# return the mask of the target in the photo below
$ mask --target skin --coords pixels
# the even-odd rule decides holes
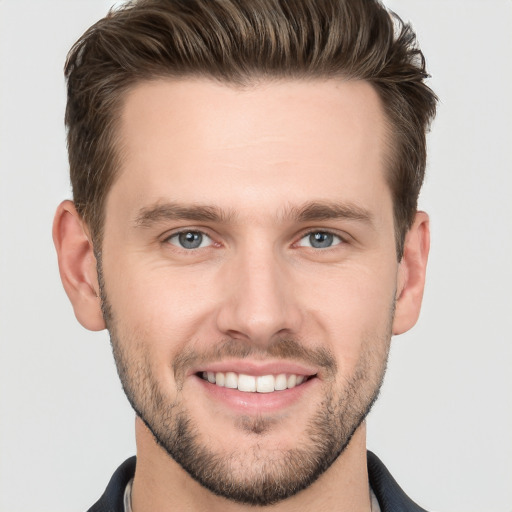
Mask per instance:
[[[386,124],[380,100],[368,83],[336,80],[267,82],[241,89],[204,80],[158,80],[137,85],[127,95],[119,129],[123,153],[121,170],[107,197],[102,260],[104,293],[112,309],[111,329],[134,378],[142,360],[164,399],[179,405],[195,423],[201,440],[215,454],[237,454],[231,471],[242,480],[261,459],[307,442],[306,425],[318,411],[329,390],[341,398],[363,363],[369,367],[367,378],[360,382],[359,397],[366,398],[378,389],[386,361],[390,336],[410,330],[419,316],[429,244],[428,216],[420,211],[406,237],[404,256],[399,263],[396,256],[391,195],[385,180]],[[154,510],[245,510],[245,506],[214,495],[195,481],[158,445],[148,427],[137,417],[136,428],[138,462],[132,497],[135,512]],[[315,375],[297,396],[276,405],[250,397],[242,404],[217,396],[193,373],[196,364],[177,374],[174,364],[187,350],[206,357],[206,365],[252,366],[255,370],[295,363]],[[70,201],[64,201],[57,210],[54,232],[62,280],[79,321],[90,330],[104,329],[96,262],[89,233]],[[317,481],[294,496],[266,508],[278,511],[303,509],[369,511],[364,421],[357,427],[349,445]],[[283,339],[296,339],[307,353],[322,349],[332,356],[336,369],[333,373],[299,357],[284,358],[269,350]],[[175,235],[182,229],[207,234],[205,245],[193,251],[180,248]],[[249,349],[249,357],[216,357],[212,351],[228,338]],[[310,248],[310,231],[335,234],[331,248]],[[193,218],[199,204],[223,213],[216,219]],[[183,219],[170,214],[169,204],[188,209]],[[263,418],[267,428],[263,434],[256,434],[254,424]],[[315,204],[317,215],[296,215],[310,205]]]

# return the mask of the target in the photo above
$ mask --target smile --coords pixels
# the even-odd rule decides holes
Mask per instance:
[[[219,387],[224,387],[250,393],[271,393],[275,391],[282,391],[288,389],[294,388],[304,383],[310,376],[294,374],[287,374],[283,373],[275,375],[271,374],[267,375],[255,376],[240,373],[230,372],[202,372],[198,375],[204,380]]]

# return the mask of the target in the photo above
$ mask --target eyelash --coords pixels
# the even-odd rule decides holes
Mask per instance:
[[[174,246],[179,249],[189,253],[193,252],[197,250],[206,248],[216,244],[212,237],[207,233],[198,229],[184,229],[173,233],[165,238],[163,242]],[[341,245],[346,244],[347,242],[346,238],[335,232],[323,229],[311,229],[301,235],[297,241],[292,245],[296,247],[307,247],[311,249],[322,250],[326,250]],[[172,239],[181,237],[179,236],[188,234],[200,235],[202,237],[207,237],[210,241],[207,246],[203,246],[203,239],[197,247],[184,247],[180,244],[171,242]],[[318,234],[326,235],[339,240],[339,242],[323,247],[314,247],[311,245],[302,245],[300,242],[307,238]]]
[[[302,234],[298,240],[294,245],[302,247],[309,247],[300,244],[301,241],[312,235],[321,234],[330,236],[339,240],[339,242],[324,248],[317,248],[309,246],[311,249],[323,250],[330,249],[339,245],[342,245],[348,242],[347,241],[346,238],[342,236],[338,233],[327,229],[311,229],[306,232]]]
[[[187,252],[192,252],[198,249],[208,247],[215,244],[215,243],[211,236],[205,232],[197,229],[185,229],[173,233],[165,238],[163,242],[174,246],[178,249],[183,250]],[[189,234],[199,235],[205,237],[209,239],[211,243],[206,246],[202,247],[202,240],[198,247],[191,248],[187,248],[171,242],[172,239],[181,237],[179,235],[186,235]]]

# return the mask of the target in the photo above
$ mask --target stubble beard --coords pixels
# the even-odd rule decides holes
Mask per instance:
[[[264,448],[265,436],[273,429],[273,420],[265,417],[241,417],[236,427],[257,439],[249,447],[233,448],[229,453],[219,453],[210,448],[205,435],[198,427],[181,399],[180,384],[177,380],[176,398],[172,399],[166,394],[152,372],[147,348],[137,339],[120,339],[111,306],[101,285],[103,313],[108,326],[116,366],[124,390],[133,409],[152,433],[157,443],[194,479],[211,492],[235,502],[252,505],[267,506],[288,498],[308,487],[326,471],[346,448],[355,432],[366,417],[378,396],[385,373],[391,335],[392,310],[387,332],[363,341],[364,348],[354,373],[338,391],[335,386],[337,380],[333,377],[316,412],[306,423],[302,439],[291,449],[271,450]],[[229,340],[223,344],[223,354],[232,353],[239,356],[242,351],[249,356],[254,351],[245,342],[243,347],[235,340]],[[310,352],[293,340],[281,340],[281,348],[275,343],[277,353],[282,350],[283,344],[303,355]],[[123,347],[139,347],[130,355]],[[335,360],[330,360],[331,370],[337,373]],[[190,360],[190,355],[185,355],[182,360]],[[328,354],[323,350],[322,358]]]

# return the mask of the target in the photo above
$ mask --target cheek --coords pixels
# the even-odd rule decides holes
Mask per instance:
[[[390,336],[394,301],[395,285],[392,271],[380,272],[378,267],[370,271],[365,267],[359,267],[333,275],[321,285],[321,280],[316,280],[319,286],[307,288],[307,295],[303,302],[309,304],[309,312],[315,323],[324,333],[326,337],[330,342],[332,350],[345,365],[353,368],[357,363],[365,344],[379,344],[388,343]]]
[[[204,348],[205,344],[215,343],[223,335],[217,330],[216,319],[220,309],[231,302],[226,300],[231,288],[225,282],[230,269],[215,266],[177,269],[162,264],[139,260],[136,253],[131,256],[120,256],[104,263],[104,273],[107,294],[120,330],[119,335],[137,339],[146,345],[152,359],[170,361],[185,348]],[[383,263],[375,257],[375,261],[353,261],[337,267],[304,266],[286,269],[286,300],[291,300],[304,319],[299,331],[293,333],[308,343],[316,345],[326,344],[350,367],[358,360],[364,340],[382,336],[389,328],[395,285],[390,261]]]
[[[111,270],[105,265],[104,272],[107,294],[116,322],[119,327],[119,336],[122,343],[124,338],[135,338],[146,346],[149,352],[168,361],[178,352],[198,339],[206,336],[206,332],[211,329],[211,305],[216,303],[211,295],[212,287],[207,285],[205,281],[198,276],[177,272],[165,268],[136,264],[128,259],[127,261],[117,260],[116,265],[110,266]]]

